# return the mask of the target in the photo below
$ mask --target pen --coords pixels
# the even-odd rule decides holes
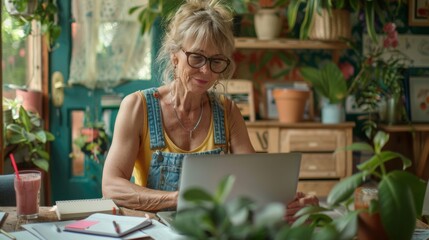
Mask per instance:
[[[62,231],[60,227],[59,226],[55,224],[56,230],[59,234],[61,231]]]
[[[1,233],[7,237],[13,240],[16,240],[15,236],[14,236],[7,232],[2,229],[0,229],[0,233]]]
[[[118,233],[120,233],[120,226],[115,222],[117,221],[113,221],[113,223],[116,233],[120,234]]]

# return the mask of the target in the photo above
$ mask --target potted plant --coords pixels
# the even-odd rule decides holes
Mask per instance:
[[[338,123],[342,121],[344,113],[342,103],[347,95],[347,91],[348,89],[346,79],[342,72],[336,64],[330,61],[320,68],[310,67],[303,67],[300,71],[303,78],[311,84],[313,88],[319,96],[322,96],[321,104],[322,110],[322,123]]]
[[[61,32],[61,28],[58,24],[57,19],[58,9],[55,0],[4,0],[6,8],[9,14],[13,17],[22,25],[24,30],[25,36],[27,36],[32,33],[32,22],[33,20],[40,23],[41,27],[41,31],[45,36],[48,40],[49,46],[53,46],[56,40],[59,36]]]
[[[331,191],[328,196],[327,201],[328,207],[306,207],[296,214],[302,217],[294,225],[299,225],[306,221],[310,221],[319,224],[319,228],[334,229],[338,232],[339,239],[348,238],[356,235],[356,231],[360,234],[364,233],[354,227],[359,220],[359,228],[363,224],[372,225],[367,220],[377,222],[377,217],[381,224],[382,228],[374,229],[377,231],[385,231],[388,238],[384,239],[411,239],[413,233],[415,228],[416,220],[421,213],[426,183],[411,173],[405,170],[411,165],[411,160],[398,153],[382,149],[389,140],[389,135],[379,130],[373,139],[372,144],[366,143],[355,143],[343,149],[336,150],[339,151],[365,151],[373,154],[369,159],[357,166],[359,171],[351,176],[344,179],[337,184]],[[339,208],[343,208],[345,212],[341,219],[333,220],[323,212]],[[388,171],[386,165],[388,162],[401,159],[404,170],[397,170]],[[362,199],[358,196],[364,192],[367,198],[364,206],[362,206]],[[378,232],[371,232],[370,236],[378,236]],[[373,185],[363,184],[371,179]]]
[[[241,197],[227,202],[225,201],[230,191],[235,180],[234,176],[226,176],[219,184],[215,195],[212,195],[204,190],[198,188],[188,189],[184,194],[184,199],[192,203],[192,206],[179,212],[172,224],[175,230],[186,237],[194,239],[289,239],[295,237],[294,239],[310,239],[314,231],[313,227],[302,225],[292,229],[283,219],[285,212],[283,204],[270,204],[260,211],[256,211],[255,206],[252,200],[244,197]]]
[[[281,8],[285,5],[286,1],[284,0],[249,0],[249,6],[255,14],[254,17],[254,24],[257,38],[261,40],[269,40],[277,38],[280,34],[282,26],[283,18]]]
[[[4,133],[3,131],[5,142],[4,144],[5,148],[5,157],[12,153],[15,155],[23,154],[23,163],[31,163],[43,170],[48,171],[49,167],[49,161],[50,157],[48,152],[45,150],[47,142],[55,140],[55,138],[51,133],[43,129],[42,120],[38,114],[25,110],[23,106],[18,101],[5,98],[3,98],[3,112],[7,112],[6,122],[4,124]]]
[[[396,28],[393,23],[387,23],[383,29],[386,35],[383,40],[382,44],[373,45],[362,54],[354,47],[355,51],[361,60],[361,66],[359,71],[352,81],[348,93],[354,95],[356,100],[357,106],[363,108],[367,113],[367,119],[364,123],[364,130],[374,133],[376,126],[379,106],[382,101],[390,102],[391,106],[386,108],[386,115],[391,115],[391,119],[386,121],[391,124],[397,121],[398,115],[407,121],[408,118],[406,113],[404,103],[400,100],[404,93],[404,89],[403,80],[405,67],[412,61],[404,54],[396,49],[398,42]],[[372,134],[366,134],[371,136]]]
[[[77,138],[73,139],[73,143],[86,155],[88,156],[96,162],[100,164],[100,159],[105,160],[103,156],[107,154],[109,146],[109,138],[105,130],[104,122],[87,122],[81,130],[80,129],[81,134]],[[73,157],[73,153],[71,153],[71,157]]]
[[[388,1],[358,0],[352,0],[348,1],[342,0],[315,0],[309,1],[295,0],[291,0],[287,9],[289,28],[293,29],[296,24],[299,12],[304,8],[304,16],[299,33],[300,39],[307,39],[314,23],[314,18],[318,15],[327,14],[331,16],[338,10],[344,14],[344,11],[353,11],[358,13],[363,12],[365,19],[365,24],[368,34],[373,41],[377,43],[377,37],[375,27],[376,22],[374,18],[378,17],[383,22],[390,21],[405,0],[401,0],[395,1],[397,5]],[[347,23],[349,17],[346,16],[341,18],[341,20],[336,20],[327,21],[332,23],[329,31],[333,31],[334,25],[339,22],[341,23],[338,27],[344,27],[343,25]],[[339,34],[345,37],[350,36],[350,29],[345,29],[344,34]],[[392,11],[392,4],[394,8]]]

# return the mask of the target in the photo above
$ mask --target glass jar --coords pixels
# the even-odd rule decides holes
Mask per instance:
[[[388,240],[388,238],[381,221],[380,213],[378,212],[372,214],[367,211],[364,211],[360,213],[359,212],[358,221],[357,240]],[[378,187],[377,183],[373,182],[368,182],[359,187],[355,190],[354,195],[355,200],[354,205],[355,209],[368,209],[372,200],[378,200]]]

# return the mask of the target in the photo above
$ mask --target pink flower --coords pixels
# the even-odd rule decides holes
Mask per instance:
[[[346,80],[350,78],[354,73],[354,66],[348,62],[343,62],[345,63],[341,63],[340,62],[339,67],[343,75]]]
[[[25,57],[26,53],[25,49],[23,48],[22,47],[19,51],[19,56],[21,57]]]
[[[383,42],[383,43],[384,48],[388,48],[392,45],[392,41],[393,42],[391,38],[385,38]]]
[[[385,24],[383,28],[383,31],[386,33],[390,33],[396,31],[396,25],[392,22],[388,22],[390,23]]]
[[[388,32],[387,34],[388,38],[395,39],[397,40],[398,36],[398,32],[396,31],[391,31],[393,32]]]
[[[399,42],[398,43],[398,39],[393,39],[395,40],[392,40],[391,46],[394,48],[396,48],[397,47]]]

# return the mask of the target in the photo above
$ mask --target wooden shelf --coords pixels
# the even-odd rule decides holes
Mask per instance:
[[[295,39],[281,38],[273,40],[260,40],[256,38],[246,38],[240,37],[235,39],[235,47],[238,49],[311,49],[340,50],[349,48],[346,43],[339,41],[328,41],[306,40],[299,40]]]

